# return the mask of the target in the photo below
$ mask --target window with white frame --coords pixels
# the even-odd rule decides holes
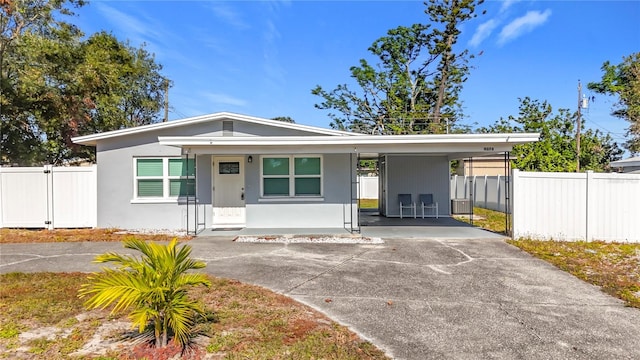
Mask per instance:
[[[134,158],[134,173],[135,171],[134,197],[142,199],[147,198],[176,198],[186,196],[193,196],[195,193],[195,166],[194,159],[172,158]]]
[[[299,156],[263,156],[261,164],[261,174],[262,196],[267,197],[318,197],[322,196],[322,156],[309,155]]]

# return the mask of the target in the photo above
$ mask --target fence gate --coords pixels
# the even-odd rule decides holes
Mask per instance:
[[[64,228],[97,227],[97,185],[96,166],[84,167],[55,167],[47,165],[43,167],[20,167],[0,168],[0,227],[31,228]]]

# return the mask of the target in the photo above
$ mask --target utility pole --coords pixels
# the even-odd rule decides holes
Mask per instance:
[[[582,88],[580,80],[578,82],[578,99],[577,120],[576,143],[576,172],[580,172],[580,145],[581,123],[581,119],[582,97]]]

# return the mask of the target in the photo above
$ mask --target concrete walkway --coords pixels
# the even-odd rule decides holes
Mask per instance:
[[[640,310],[624,307],[622,302],[604,294],[597,289],[507,244],[497,236],[458,239],[451,237],[411,238],[412,231],[407,228],[406,237],[389,236],[382,245],[298,244],[257,244],[232,242],[232,237],[200,237],[190,242],[194,249],[193,255],[207,262],[206,272],[267,287],[318,309],[337,321],[346,325],[387,352],[392,358],[400,359],[640,359]],[[95,243],[54,244],[10,244],[0,246],[0,272],[25,271],[92,271],[98,268],[89,262],[97,254],[107,251],[124,251],[118,243]]]

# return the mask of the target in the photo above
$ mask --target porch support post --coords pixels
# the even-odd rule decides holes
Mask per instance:
[[[504,174],[505,188],[504,192],[505,198],[505,232],[507,236],[514,236],[511,228],[511,215],[510,213],[511,209],[510,204],[511,200],[510,177],[511,173],[510,164],[510,152],[506,151],[504,154]]]
[[[470,206],[470,211],[469,215],[470,223],[473,227],[474,202],[475,192],[475,179],[473,175],[473,157],[469,157],[469,172],[470,180],[469,184]]]

